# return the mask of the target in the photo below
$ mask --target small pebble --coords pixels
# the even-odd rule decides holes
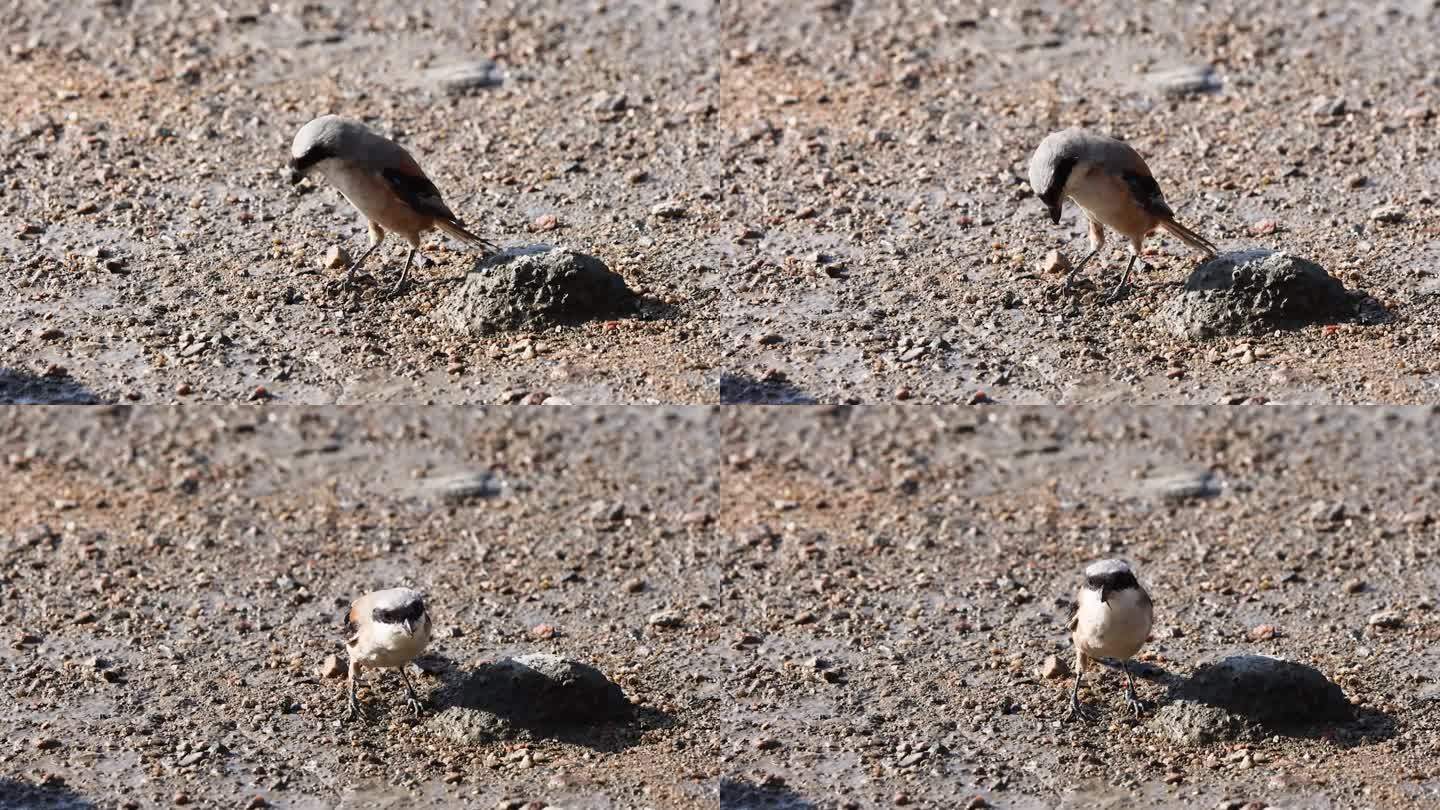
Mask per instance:
[[[1342,586],[1344,593],[1349,594],[1355,594],[1364,591],[1366,587],[1366,583],[1362,580],[1352,578],[1344,582]]]
[[[325,658],[317,669],[317,675],[322,678],[326,679],[337,678],[346,674],[347,670],[346,666],[342,663],[337,655],[330,655]]]
[[[1067,677],[1071,674],[1067,663],[1057,656],[1052,655],[1046,657],[1042,663],[1039,672],[1041,678],[1048,679],[1062,679]]]
[[[664,219],[678,219],[683,217],[688,213],[688,209],[682,204],[676,201],[667,201],[656,205],[651,208],[650,212],[653,217]]]
[[[1396,205],[1386,205],[1372,209],[1369,213],[1369,219],[1375,222],[1389,224],[1395,224],[1403,222],[1406,218],[1406,213],[1404,209]]]
[[[1050,274],[1057,274],[1069,272],[1072,268],[1070,261],[1066,256],[1057,251],[1052,250],[1048,252],[1038,265],[1038,271]]]
[[[1253,641],[1260,641],[1273,639],[1280,635],[1279,628],[1271,624],[1261,624],[1251,629],[1248,634],[1249,638]]]
[[[1367,622],[1370,626],[1385,629],[1395,629],[1403,626],[1403,616],[1397,611],[1383,611],[1370,615]]]
[[[342,246],[332,246],[327,251],[321,261],[322,267],[329,269],[341,269],[349,266],[351,259],[347,251]]]

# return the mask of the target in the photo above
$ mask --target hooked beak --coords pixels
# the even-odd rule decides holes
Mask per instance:
[[[305,175],[297,169],[296,161],[292,159],[288,165],[288,180],[291,185],[298,183]]]
[[[1108,597],[1111,589],[1103,585],[1100,592],[1100,598],[1103,603],[1108,603]]]
[[[413,635],[415,623],[414,620],[407,619],[403,622],[408,634]]]
[[[1053,224],[1057,224],[1060,222],[1061,214],[1061,207],[1058,202],[1046,202],[1048,212]]]

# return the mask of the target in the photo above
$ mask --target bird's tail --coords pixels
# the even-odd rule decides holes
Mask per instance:
[[[1171,218],[1161,218],[1160,227],[1172,234],[1188,245],[1205,253],[1207,257],[1216,255],[1218,251],[1214,244]]]
[[[463,242],[480,247],[491,253],[499,252],[499,248],[492,243],[470,232],[457,222],[437,219],[435,225],[439,229],[451,237]]]

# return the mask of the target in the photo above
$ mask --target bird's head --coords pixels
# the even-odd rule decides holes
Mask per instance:
[[[1125,561],[1117,559],[1096,561],[1085,569],[1085,587],[1090,590],[1097,591],[1102,602],[1107,602],[1111,594],[1131,588],[1140,587],[1133,571]]]
[[[345,136],[347,122],[335,115],[325,115],[308,122],[298,131],[293,140],[291,150],[291,157],[288,163],[289,181],[293,184],[308,175],[320,162],[338,155],[342,140]]]
[[[413,635],[418,627],[422,625],[426,616],[426,607],[422,595],[417,592],[406,589],[398,589],[392,592],[386,592],[383,599],[378,599],[372,611],[372,620],[378,623],[397,625],[404,628],[407,634]]]
[[[1052,134],[1044,139],[1031,157],[1028,168],[1029,181],[1033,191],[1045,206],[1052,223],[1059,223],[1061,212],[1061,204],[1067,183],[1078,160],[1077,153],[1071,142],[1070,131]]]

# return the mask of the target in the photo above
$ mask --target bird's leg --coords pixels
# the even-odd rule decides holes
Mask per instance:
[[[350,288],[353,283],[353,276],[357,268],[362,265],[383,241],[385,234],[383,229],[373,223],[369,223],[368,231],[370,245],[357,260],[351,263],[347,269],[343,282],[343,287]]]
[[[372,718],[358,698],[358,680],[361,670],[359,665],[351,662],[347,681],[348,693],[348,712],[347,719],[351,721],[358,719],[368,721]]]
[[[1122,290],[1125,288],[1132,268],[1138,257],[1136,254],[1132,254],[1120,281],[1105,300],[1105,303],[1110,303],[1118,299]]]
[[[1086,657],[1077,651],[1076,669],[1076,677],[1070,699],[1070,710],[1065,719],[1067,722],[1077,717],[1088,722],[1093,722],[1096,718],[1093,710],[1081,704],[1079,697],[1079,692],[1087,662]]]
[[[414,257],[417,251],[416,247],[412,245],[407,255],[405,263],[394,286],[391,290],[391,296],[398,295],[408,278],[408,273]]]
[[[404,665],[398,669],[404,683],[407,705],[417,718],[421,716],[423,707],[421,702],[414,688]]]
[[[1064,285],[1064,291],[1068,294],[1072,287],[1073,279],[1079,274],[1092,258],[1102,250],[1105,244],[1106,236],[1104,228],[1100,223],[1087,213],[1088,234],[1091,251],[1086,257],[1067,274]]]
[[[1090,260],[1099,252],[1101,248],[1096,247],[1077,265],[1067,274],[1064,284],[1064,290],[1067,294],[1070,292],[1074,278],[1079,274]]]
[[[1121,661],[1121,666],[1125,676],[1126,682],[1126,693],[1127,703],[1136,718],[1140,717],[1143,711],[1143,704],[1138,698],[1134,685],[1132,675],[1128,667],[1128,661]]]

